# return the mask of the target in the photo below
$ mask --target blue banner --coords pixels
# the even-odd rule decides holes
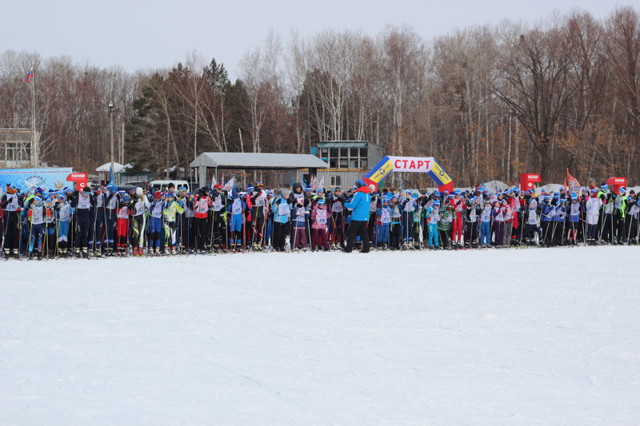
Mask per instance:
[[[72,173],[72,168],[42,168],[38,169],[0,169],[0,192],[5,192],[6,184],[10,183],[17,187],[21,192],[25,192],[37,187],[47,190],[51,189],[58,190],[63,188],[72,186],[72,182],[67,182],[68,175]]]

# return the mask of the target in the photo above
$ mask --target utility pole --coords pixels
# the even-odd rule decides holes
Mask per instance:
[[[194,137],[194,161],[196,160],[197,156],[197,142],[198,122],[198,98],[196,94],[195,109],[195,116]]]
[[[170,148],[170,129],[169,124],[170,126],[169,120],[167,120],[167,133],[166,138],[167,136],[166,143],[166,160],[165,179],[169,181],[169,166],[170,156],[169,152]]]
[[[114,105],[113,103],[109,103],[108,107],[110,119],[110,158],[111,162],[110,171],[110,179],[112,184],[115,184],[115,178],[114,155],[114,136],[113,117]]]
[[[36,108],[35,101],[36,103],[35,92],[35,80],[31,83],[32,105],[32,145],[31,149],[32,163],[34,168],[39,168],[39,155],[40,157],[39,148],[39,140],[36,129]],[[33,68],[32,66],[30,73],[32,80],[33,78]]]
[[[125,165],[124,159],[125,139],[125,124],[123,120],[122,124],[121,139],[120,158],[120,164]]]

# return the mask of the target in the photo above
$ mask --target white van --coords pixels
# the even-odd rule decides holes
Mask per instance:
[[[162,190],[160,189],[165,188],[170,184],[168,183],[173,183],[176,189],[182,187],[186,187],[187,191],[190,192],[190,187],[189,183],[185,180],[154,180],[148,183],[156,190]]]

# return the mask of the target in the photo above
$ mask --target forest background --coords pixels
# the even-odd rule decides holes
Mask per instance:
[[[462,29],[426,41],[411,26],[390,26],[374,36],[355,30],[342,31],[326,30],[307,38],[293,34],[286,46],[275,32],[268,33],[263,44],[246,53],[239,67],[239,78],[232,82],[223,63],[193,52],[172,68],[130,73],[118,67],[104,68],[75,63],[71,57],[44,58],[34,53],[7,50],[0,54],[0,128],[31,128],[31,83],[36,85],[36,128],[41,132],[41,159],[51,165],[69,166],[79,171],[90,171],[110,159],[110,133],[108,103],[113,103],[116,141],[124,134],[125,150],[115,156],[135,165],[133,173],[146,169],[160,177],[168,167],[175,171],[184,168],[199,154],[206,151],[308,153],[316,141],[365,140],[381,145],[389,155],[434,156],[461,186],[496,179],[511,183],[523,172],[542,173],[544,181],[562,182],[567,168],[582,182],[593,176],[600,181],[610,176],[625,176],[635,182],[640,181],[640,13],[632,7],[619,7],[602,21],[583,11],[553,15],[536,25],[510,22]],[[35,77],[27,84],[24,76],[33,68]]]

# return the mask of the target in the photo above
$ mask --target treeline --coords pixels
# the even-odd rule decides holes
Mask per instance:
[[[206,61],[194,54],[170,70],[131,74],[117,68],[105,69],[75,64],[68,58],[42,59],[36,55],[7,51],[0,58],[0,127],[30,127],[30,89],[23,79],[27,70],[36,65],[37,125],[43,136],[43,159],[51,164],[69,165],[78,170],[92,170],[109,159],[109,124],[108,103],[113,101],[116,139],[121,138],[121,123],[125,123],[125,161],[162,175],[168,166],[174,177],[203,151],[306,152],[319,140],[368,140],[383,146],[389,155],[435,156],[461,185],[493,179],[511,182],[522,172],[542,172],[544,181],[561,181],[566,167],[581,180],[619,175],[640,181],[640,14],[633,8],[622,6],[602,21],[585,12],[554,16],[534,26],[503,22],[498,25],[462,29],[433,40],[424,40],[410,27],[390,27],[374,37],[355,31],[326,31],[309,38],[293,36],[289,46],[283,46],[276,35],[270,34],[263,45],[245,55],[238,78],[232,83],[222,62]]]

